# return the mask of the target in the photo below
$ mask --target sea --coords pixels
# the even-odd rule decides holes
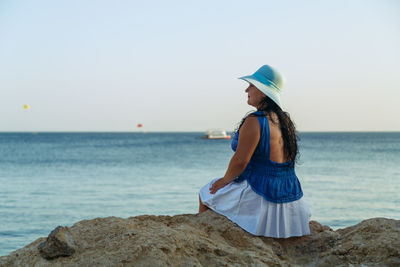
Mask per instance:
[[[112,216],[126,218],[143,214],[162,215],[191,214],[198,213],[198,190],[212,179],[223,176],[233,153],[230,146],[230,140],[206,140],[202,132],[154,133],[150,132],[120,133],[0,133],[0,255],[4,255],[23,247],[41,237],[46,237],[57,225],[70,226],[81,220]],[[300,132],[300,156],[296,169],[304,194],[304,198],[310,206],[312,219],[336,229],[353,225],[371,217],[381,217],[400,219],[400,132]]]

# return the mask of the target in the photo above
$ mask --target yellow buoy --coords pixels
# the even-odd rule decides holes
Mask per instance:
[[[29,109],[30,107],[30,105],[26,104],[22,107],[25,109]]]

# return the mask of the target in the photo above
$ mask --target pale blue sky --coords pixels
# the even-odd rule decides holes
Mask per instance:
[[[143,123],[145,131],[203,131],[209,128],[233,129],[250,107],[246,104],[245,83],[236,77],[251,74],[263,64],[273,65],[287,78],[282,97],[284,107],[291,115],[300,131],[400,131],[400,1],[379,0],[291,1],[44,1],[12,1],[2,0],[0,6],[0,131],[137,131],[136,123]],[[23,104],[31,104],[31,109],[23,110]]]

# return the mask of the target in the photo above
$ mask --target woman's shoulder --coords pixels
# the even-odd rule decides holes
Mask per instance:
[[[249,115],[245,120],[241,128],[240,127],[240,132],[244,131],[253,130],[258,130],[260,126],[259,127],[259,122],[257,116],[253,116]]]
[[[236,129],[236,133],[237,135],[241,131],[243,127],[248,128],[254,128],[259,129],[261,123],[259,118],[261,117],[265,117],[266,118],[264,113],[265,112],[257,110],[259,111],[250,112],[243,117],[241,122],[237,130]]]
[[[248,116],[265,116],[266,115],[264,111],[260,110],[258,110],[253,112]]]
[[[253,123],[257,123],[258,124],[263,125],[265,124],[265,120],[268,120],[268,118],[265,112],[260,110],[253,112],[246,117],[246,119],[251,119]]]

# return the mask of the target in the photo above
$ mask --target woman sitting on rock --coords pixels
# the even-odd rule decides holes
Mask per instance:
[[[303,194],[300,183],[295,173],[295,164],[298,153],[297,139],[295,127],[288,113],[282,111],[280,97],[283,80],[282,76],[274,69],[265,64],[252,75],[239,78],[248,82],[249,86],[245,91],[248,95],[247,103],[258,110],[245,117],[242,121],[232,141],[232,148],[235,152],[230,162],[224,177],[215,179],[203,187],[200,191],[199,198],[200,202],[199,213],[211,209],[218,213],[223,215],[253,235],[283,238],[310,234],[309,223],[310,212],[307,203],[302,199]]]

